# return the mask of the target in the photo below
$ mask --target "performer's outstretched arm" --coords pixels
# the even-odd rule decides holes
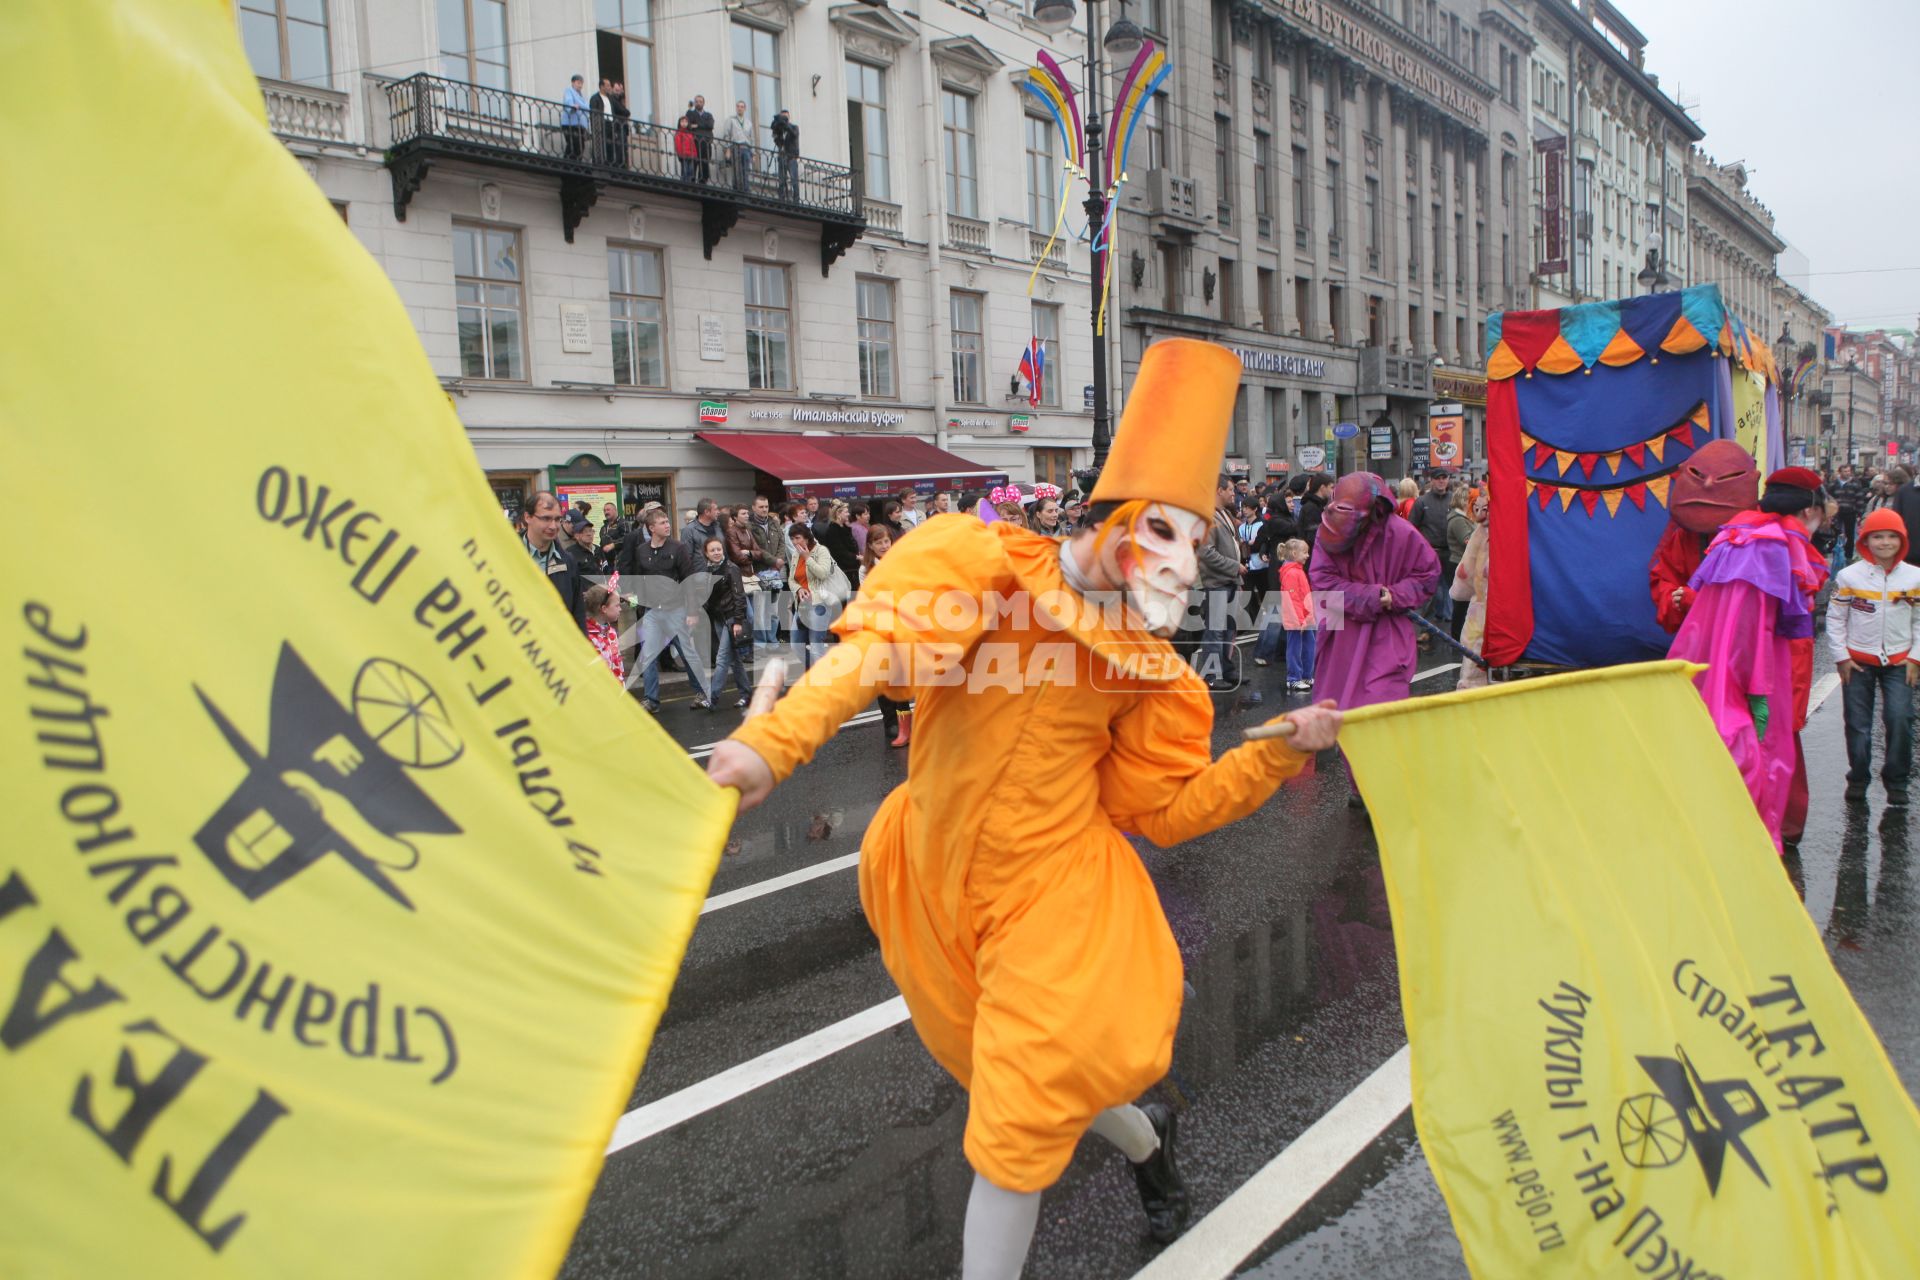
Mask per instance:
[[[1184,687],[1141,696],[1136,706],[1113,724],[1113,747],[1100,766],[1102,805],[1121,829],[1142,835],[1163,847],[1199,836],[1254,812],[1285,781],[1299,773],[1312,753],[1333,746],[1341,715],[1329,702],[1288,715],[1296,725],[1293,737],[1246,743],[1212,760],[1210,747],[1211,709],[1206,695]]]

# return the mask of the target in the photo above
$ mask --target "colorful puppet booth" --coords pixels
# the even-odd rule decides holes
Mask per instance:
[[[1627,300],[1492,315],[1487,326],[1490,569],[1484,654],[1495,666],[1527,661],[1557,666],[1586,667],[1663,658],[1670,638],[1656,620],[1647,585],[1648,562],[1668,522],[1669,491],[1675,469],[1710,439],[1738,439],[1766,470],[1784,457],[1776,370],[1770,350],[1727,310],[1715,285]]]

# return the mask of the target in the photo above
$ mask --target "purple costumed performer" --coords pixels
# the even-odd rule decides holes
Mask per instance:
[[[1322,516],[1309,567],[1309,579],[1319,605],[1320,623],[1314,688],[1316,696],[1330,698],[1343,710],[1409,697],[1417,654],[1416,629],[1406,615],[1424,606],[1433,596],[1441,569],[1434,551],[1413,526],[1394,512],[1394,497],[1382,477],[1361,471],[1337,480]]]

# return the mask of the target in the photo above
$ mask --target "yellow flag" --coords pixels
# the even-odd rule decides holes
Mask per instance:
[[[215,0],[13,0],[0,11],[0,241],[11,247],[0,305],[0,443],[18,478],[4,578],[0,911],[0,1276],[550,1276],[557,1270],[666,999],[734,805],[622,694],[500,513],[393,288],[271,133],[228,6]]]
[[[1350,712],[1341,736],[1377,831],[1392,912],[1412,1059],[1415,1121],[1472,1271],[1479,1277],[1678,1275],[1909,1278],[1920,1271],[1920,1118],[1831,963],[1682,664],[1656,663],[1556,677]],[[1446,786],[1433,786],[1435,760],[1447,761]]]

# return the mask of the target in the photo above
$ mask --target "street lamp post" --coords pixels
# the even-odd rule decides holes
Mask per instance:
[[[1854,401],[1855,395],[1854,380],[1855,360],[1853,356],[1849,355],[1846,366],[1848,377],[1848,400],[1846,461],[1851,466],[1854,462]]]
[[[1101,321],[1101,307],[1112,237],[1107,234],[1105,249],[1095,243],[1105,226],[1109,202],[1100,182],[1104,127],[1101,90],[1104,76],[1101,48],[1119,58],[1131,58],[1141,47],[1144,37],[1139,27],[1123,17],[1112,24],[1098,45],[1091,36],[1098,25],[1096,13],[1101,0],[1088,0],[1086,75],[1087,116],[1085,122],[1088,194],[1082,206],[1088,218],[1090,243],[1098,250],[1092,255],[1090,317],[1093,333],[1093,391],[1092,464],[1096,470],[1103,468],[1111,446],[1111,423],[1108,380],[1108,344]],[[1076,0],[1035,0],[1033,14],[1036,24],[1051,35],[1065,30],[1073,21]]]

